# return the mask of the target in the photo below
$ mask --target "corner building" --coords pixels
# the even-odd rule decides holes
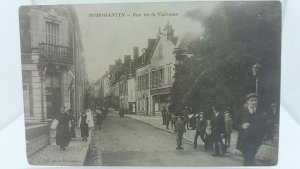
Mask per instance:
[[[167,108],[170,104],[170,96],[171,88],[173,84],[174,80],[175,57],[173,53],[175,48],[178,41],[178,37],[174,35],[174,31],[171,24],[170,26],[169,22],[161,32],[160,28],[157,39],[151,54],[150,64],[149,68],[151,72],[150,77],[150,95],[151,115],[160,115],[163,107]]]
[[[73,112],[74,115],[77,119],[84,107],[84,94],[87,77],[85,69],[84,59],[81,54],[83,49],[82,48],[80,33],[77,16],[74,10],[71,6],[62,6],[24,6],[20,8],[21,55],[22,63],[23,89],[25,119],[26,123],[38,123],[53,119],[60,111],[60,107],[64,105]]]

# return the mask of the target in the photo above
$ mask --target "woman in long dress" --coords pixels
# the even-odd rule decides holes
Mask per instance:
[[[87,141],[87,139],[89,136],[89,129],[87,121],[87,116],[86,112],[83,112],[79,120],[79,124],[81,132],[81,136],[83,139],[83,141]]]
[[[69,145],[70,137],[69,131],[70,117],[66,112],[66,107],[64,106],[61,107],[61,111],[56,117],[56,118],[58,121],[58,123],[56,135],[56,144],[59,145],[61,150],[65,150],[65,147]]]
[[[70,135],[70,141],[72,138],[76,138],[75,125],[75,119],[71,110],[71,109],[68,110],[68,114],[70,117],[71,122]]]

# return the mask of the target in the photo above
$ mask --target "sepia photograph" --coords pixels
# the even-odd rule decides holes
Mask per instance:
[[[282,6],[280,1],[192,1],[188,2],[161,2],[43,5],[20,6],[19,11],[22,79],[27,160],[30,165],[49,166],[133,166],[194,167],[275,166],[278,162],[281,56]]]

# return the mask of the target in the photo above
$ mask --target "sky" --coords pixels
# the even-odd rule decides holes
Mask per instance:
[[[140,55],[142,48],[147,48],[147,42],[149,38],[156,38],[160,26],[162,30],[168,22],[173,26],[175,36],[182,36],[187,33],[192,33],[199,36],[203,30],[201,23],[187,17],[187,13],[191,14],[193,10],[197,14],[201,11],[201,15],[209,15],[216,6],[217,2],[169,2],[167,3],[135,3],[119,4],[75,5],[74,7],[78,16],[81,33],[81,37],[83,48],[83,55],[85,59],[87,73],[90,80],[95,80],[101,77],[108,69],[109,65],[114,63],[115,60],[121,58],[122,60],[124,55],[132,55],[134,46],[140,47],[139,48]],[[89,17],[89,13],[125,13],[131,16],[119,17]],[[168,13],[177,13],[177,16],[157,16],[157,12]],[[133,13],[141,14],[141,17],[133,17]],[[150,16],[142,16],[146,13],[150,14]],[[151,16],[152,12],[156,14],[156,16]],[[200,18],[204,16],[196,16]]]

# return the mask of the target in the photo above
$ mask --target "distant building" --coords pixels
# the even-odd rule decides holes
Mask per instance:
[[[122,63],[121,59],[117,59],[119,60],[116,60],[114,65],[112,65],[112,66],[109,73],[110,75],[110,92],[109,101],[109,105],[117,109],[119,109],[120,102],[119,93],[119,80],[122,75]]]
[[[151,72],[150,77],[150,87],[151,109],[151,114],[154,115],[159,114],[164,107],[168,107],[170,103],[170,94],[172,85],[174,81],[173,77],[175,72],[174,71],[175,57],[173,53],[175,48],[178,41],[178,37],[174,35],[174,31],[171,24],[170,26],[169,22],[162,31],[159,28],[158,36],[150,56],[150,63],[149,68]]]
[[[132,61],[131,59],[131,55],[125,55],[124,58],[124,63],[122,65],[122,75],[120,76],[119,83],[119,90],[120,106],[119,104],[120,109],[126,111],[127,113],[129,109],[128,98],[128,78],[130,77],[131,71],[131,65]]]
[[[150,105],[151,104],[150,99],[150,56],[156,41],[155,39],[148,39],[148,45],[146,49],[142,49],[142,53],[139,57],[135,57],[134,63],[135,67],[135,77],[136,97],[136,105],[137,111],[136,109],[137,114],[146,115],[150,115],[150,110],[151,112]]]
[[[127,81],[128,85],[128,109],[129,113],[134,114],[136,114],[136,101],[135,86],[136,88],[135,83],[135,78],[130,76],[128,79],[128,83]]]

